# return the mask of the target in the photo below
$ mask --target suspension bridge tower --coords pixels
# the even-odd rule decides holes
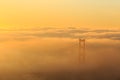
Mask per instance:
[[[79,39],[79,51],[78,49],[79,53],[78,51],[79,57],[78,55],[79,59],[78,57],[79,61],[79,64],[84,64],[86,60],[86,40],[84,39]]]

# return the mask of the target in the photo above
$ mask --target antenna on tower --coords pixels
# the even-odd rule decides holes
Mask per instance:
[[[86,47],[86,42],[85,44],[86,40],[84,39],[80,39],[79,37],[79,64],[84,63],[85,63],[86,57],[86,51],[85,53]]]

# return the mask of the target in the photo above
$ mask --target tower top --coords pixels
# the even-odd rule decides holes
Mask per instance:
[[[79,41],[85,41],[85,39],[83,39],[79,38]]]

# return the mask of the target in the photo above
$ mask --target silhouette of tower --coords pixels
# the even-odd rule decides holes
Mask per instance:
[[[79,64],[81,64],[85,63],[86,57],[86,53],[85,52],[86,46],[85,39],[79,39]]]

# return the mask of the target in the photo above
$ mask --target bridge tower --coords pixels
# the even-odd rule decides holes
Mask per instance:
[[[79,64],[84,64],[86,59],[86,50],[85,52],[86,48],[86,40],[84,39],[79,39],[79,57],[78,55],[79,59]]]

